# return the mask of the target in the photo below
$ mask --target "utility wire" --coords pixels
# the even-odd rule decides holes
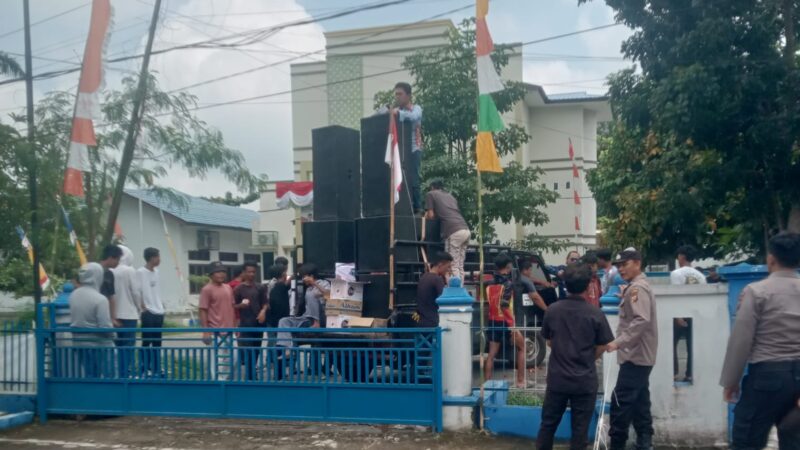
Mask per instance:
[[[385,2],[378,2],[329,14],[322,17],[292,21],[277,25],[244,32],[240,32],[225,36],[171,47],[152,51],[151,55],[162,54],[181,49],[214,48],[222,48],[251,45],[280,31],[288,28],[315,23],[338,18],[370,10],[374,10],[406,3],[412,0],[392,0]],[[36,75],[33,79],[48,79],[79,71],[80,67],[75,68],[49,72]],[[111,63],[143,58],[142,54],[108,59],[106,63]],[[0,86],[25,80],[22,78],[0,81]],[[231,43],[224,42],[238,37],[241,40]]]
[[[47,22],[54,19],[65,15],[82,8],[88,6],[92,2],[88,2],[54,15],[47,17],[36,22],[30,24],[31,27]],[[1,34],[0,35],[0,39],[22,31],[25,29],[23,27]]]

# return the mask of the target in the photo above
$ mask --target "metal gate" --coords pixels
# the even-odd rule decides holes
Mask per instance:
[[[37,365],[39,384],[37,403],[40,420],[45,421],[48,414],[87,414],[251,418],[425,425],[439,432],[442,422],[441,351],[441,329],[435,329],[294,329],[221,329],[169,328],[154,330],[164,334],[160,338],[144,329],[68,329],[55,327],[49,305],[43,305],[39,311],[44,326],[37,330]],[[114,332],[143,332],[126,346],[114,345]],[[290,340],[275,338],[278,331],[290,333]]]

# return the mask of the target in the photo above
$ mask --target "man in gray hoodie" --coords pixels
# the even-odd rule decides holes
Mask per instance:
[[[71,319],[71,328],[102,328],[109,329],[113,328],[109,307],[109,303],[106,297],[100,293],[100,288],[103,282],[104,272],[103,267],[97,263],[89,263],[80,268],[78,278],[81,286],[70,294],[69,300]],[[102,367],[101,362],[110,360],[110,358],[103,358],[103,352],[113,352],[113,332],[93,333],[87,332],[83,333],[73,333],[74,347],[84,347],[77,350],[79,354],[85,377],[90,378],[97,378],[103,373],[110,376],[113,372],[110,367]]]

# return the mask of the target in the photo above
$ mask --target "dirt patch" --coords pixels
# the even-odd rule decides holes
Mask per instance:
[[[79,421],[62,419],[49,421],[45,426],[35,424],[0,434],[0,447],[12,449],[56,448],[72,448],[129,450],[160,450],[219,449],[248,450],[281,448],[296,449],[393,449],[399,450],[440,449],[484,449],[490,446],[494,450],[529,448],[534,444],[528,440],[490,436],[480,432],[448,433],[435,434],[423,427],[386,425],[382,426],[285,422],[256,420],[220,420],[138,417],[121,417]]]

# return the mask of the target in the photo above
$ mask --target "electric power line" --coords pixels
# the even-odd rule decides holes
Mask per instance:
[[[92,2],[88,2],[78,6],[54,15],[47,17],[36,22],[31,23],[30,26],[31,27],[44,23],[51,20],[65,15],[87,6]],[[24,27],[23,27],[1,34],[0,35],[0,39],[6,37],[24,30]]]

